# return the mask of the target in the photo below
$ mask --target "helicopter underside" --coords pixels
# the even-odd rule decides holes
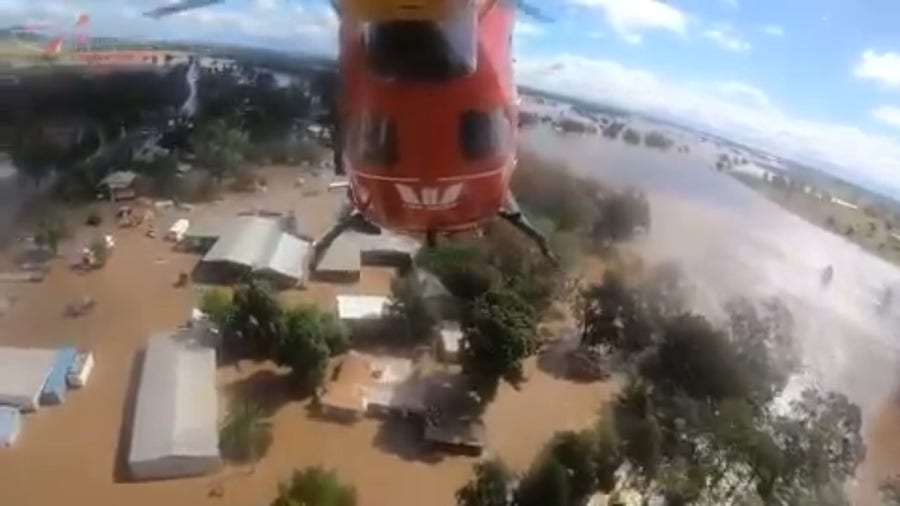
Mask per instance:
[[[320,261],[336,239],[345,232],[352,230],[360,233],[376,235],[381,234],[381,227],[371,221],[359,210],[354,207],[348,191],[348,197],[338,219],[329,231],[313,244],[313,252],[311,260],[311,271],[315,271]],[[546,237],[535,227],[521,210],[516,202],[515,197],[510,195],[503,207],[496,215],[511,224],[536,244],[543,255],[556,265],[558,260],[550,248]],[[411,231],[424,235],[426,247],[432,248],[437,245],[438,237],[480,228],[481,223],[474,222],[452,228],[432,229],[421,231]]]

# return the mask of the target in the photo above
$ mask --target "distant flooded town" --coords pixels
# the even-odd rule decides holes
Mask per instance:
[[[602,158],[593,173],[541,150],[528,136],[552,135],[555,143],[584,138],[608,151],[687,160],[710,177],[732,177],[799,216],[893,263],[900,261],[897,202],[772,155],[643,117],[525,89],[520,102],[521,147],[512,189],[561,257],[555,268],[505,222],[492,220],[481,233],[460,234],[429,248],[420,236],[352,230],[340,236],[313,267],[314,246],[342,213],[348,181],[335,171],[330,107],[334,93],[334,67],[261,53],[150,49],[111,51],[95,48],[64,61],[0,68],[14,100],[0,104],[15,120],[0,132],[0,405],[0,481],[8,504],[304,504],[312,490],[329,490],[341,505],[539,505],[700,504],[844,504],[846,487],[855,504],[876,504],[900,467],[900,455],[886,455],[868,438],[859,401],[829,384],[785,395],[804,366],[804,316],[785,298],[740,292],[716,298],[721,312],[710,316],[696,309],[690,269],[650,257],[642,248],[656,232],[657,203],[643,190],[608,179]],[[817,291],[847,279],[839,260],[816,262],[810,282]],[[861,296],[887,321],[895,315],[890,278]],[[777,400],[794,407],[782,413],[768,410]]]

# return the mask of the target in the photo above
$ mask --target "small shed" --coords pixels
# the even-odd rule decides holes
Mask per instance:
[[[87,382],[94,365],[94,360],[92,352],[81,352],[76,357],[74,361],[69,368],[66,379],[70,388],[82,388]]]
[[[52,369],[57,353],[54,349],[0,347],[0,404],[12,406],[24,411],[33,411],[38,408],[41,391]]]
[[[189,220],[184,218],[180,218],[173,223],[166,235],[166,240],[176,242],[181,242],[190,225]]]
[[[19,410],[14,407],[0,405],[0,446],[9,447],[13,445],[17,439],[21,430],[21,414]]]
[[[65,347],[59,349],[54,360],[51,371],[45,383],[41,392],[40,401],[42,405],[53,405],[63,403],[67,389],[67,375],[78,354],[74,347]]]
[[[134,188],[134,183],[137,177],[136,173],[132,171],[116,171],[107,175],[98,185],[98,189],[106,192],[109,199],[113,202],[137,198],[137,194]]]

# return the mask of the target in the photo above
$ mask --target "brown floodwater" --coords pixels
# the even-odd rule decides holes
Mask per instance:
[[[199,257],[173,251],[169,242],[144,236],[144,228],[121,230],[112,226],[113,207],[103,205],[104,227],[116,240],[115,250],[104,268],[81,276],[66,269],[67,257],[100,231],[77,226],[73,238],[62,245],[63,258],[55,260],[50,274],[42,283],[4,286],[18,298],[8,316],[0,318],[0,345],[53,346],[71,344],[94,351],[96,366],[86,387],[69,393],[65,402],[25,416],[23,431],[14,447],[0,450],[0,487],[4,504],[22,506],[62,504],[151,506],[209,504],[236,505],[265,504],[275,496],[277,484],[295,468],[318,464],[337,469],[342,479],[356,486],[361,505],[453,505],[453,492],[470,477],[472,457],[428,455],[405,427],[367,419],[350,426],[318,419],[307,413],[306,405],[285,395],[284,379],[269,366],[250,364],[220,369],[218,377],[223,399],[237,391],[252,392],[272,413],[274,445],[251,473],[250,467],[231,467],[207,477],[146,483],[122,482],[122,440],[126,441],[134,356],[152,332],[174,328],[184,322],[196,300],[197,287],[174,287],[179,272],[192,270]],[[612,392],[612,387],[604,384],[577,385],[554,377],[529,360],[526,369],[528,380],[519,391],[504,385],[486,416],[490,453],[499,456],[515,469],[523,470],[554,431],[590,424]],[[296,169],[277,167],[266,170],[269,188],[265,194],[229,195],[226,200],[198,207],[188,213],[163,210],[157,216],[157,232],[164,232],[177,217],[225,216],[257,205],[279,210],[294,208],[303,227],[316,236],[329,225],[338,204],[338,193],[305,196],[294,184]],[[293,290],[283,294],[286,300],[312,302],[332,308],[336,292],[387,294],[392,273],[387,269],[365,269],[359,283],[345,287],[311,282],[306,290]],[[78,319],[64,317],[64,305],[80,296],[91,296],[98,302],[94,311]],[[72,225],[83,222],[84,210],[70,214]],[[222,497],[209,496],[212,489],[221,489]]]

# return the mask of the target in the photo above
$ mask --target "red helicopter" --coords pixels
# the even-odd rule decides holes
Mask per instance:
[[[517,7],[540,20],[547,19],[537,10],[514,0],[352,0],[333,4],[340,19],[338,70],[339,88],[333,132],[336,173],[348,178],[348,202],[336,224],[314,246],[313,269],[334,240],[349,228],[371,231],[383,229],[426,234],[428,246],[433,246],[437,235],[477,229],[488,219],[499,215],[535,241],[544,255],[555,261],[545,238],[522,213],[508,186],[517,161],[517,91],[513,75],[512,38]],[[185,0],[179,11],[211,2]],[[166,16],[176,7],[169,5]]]

